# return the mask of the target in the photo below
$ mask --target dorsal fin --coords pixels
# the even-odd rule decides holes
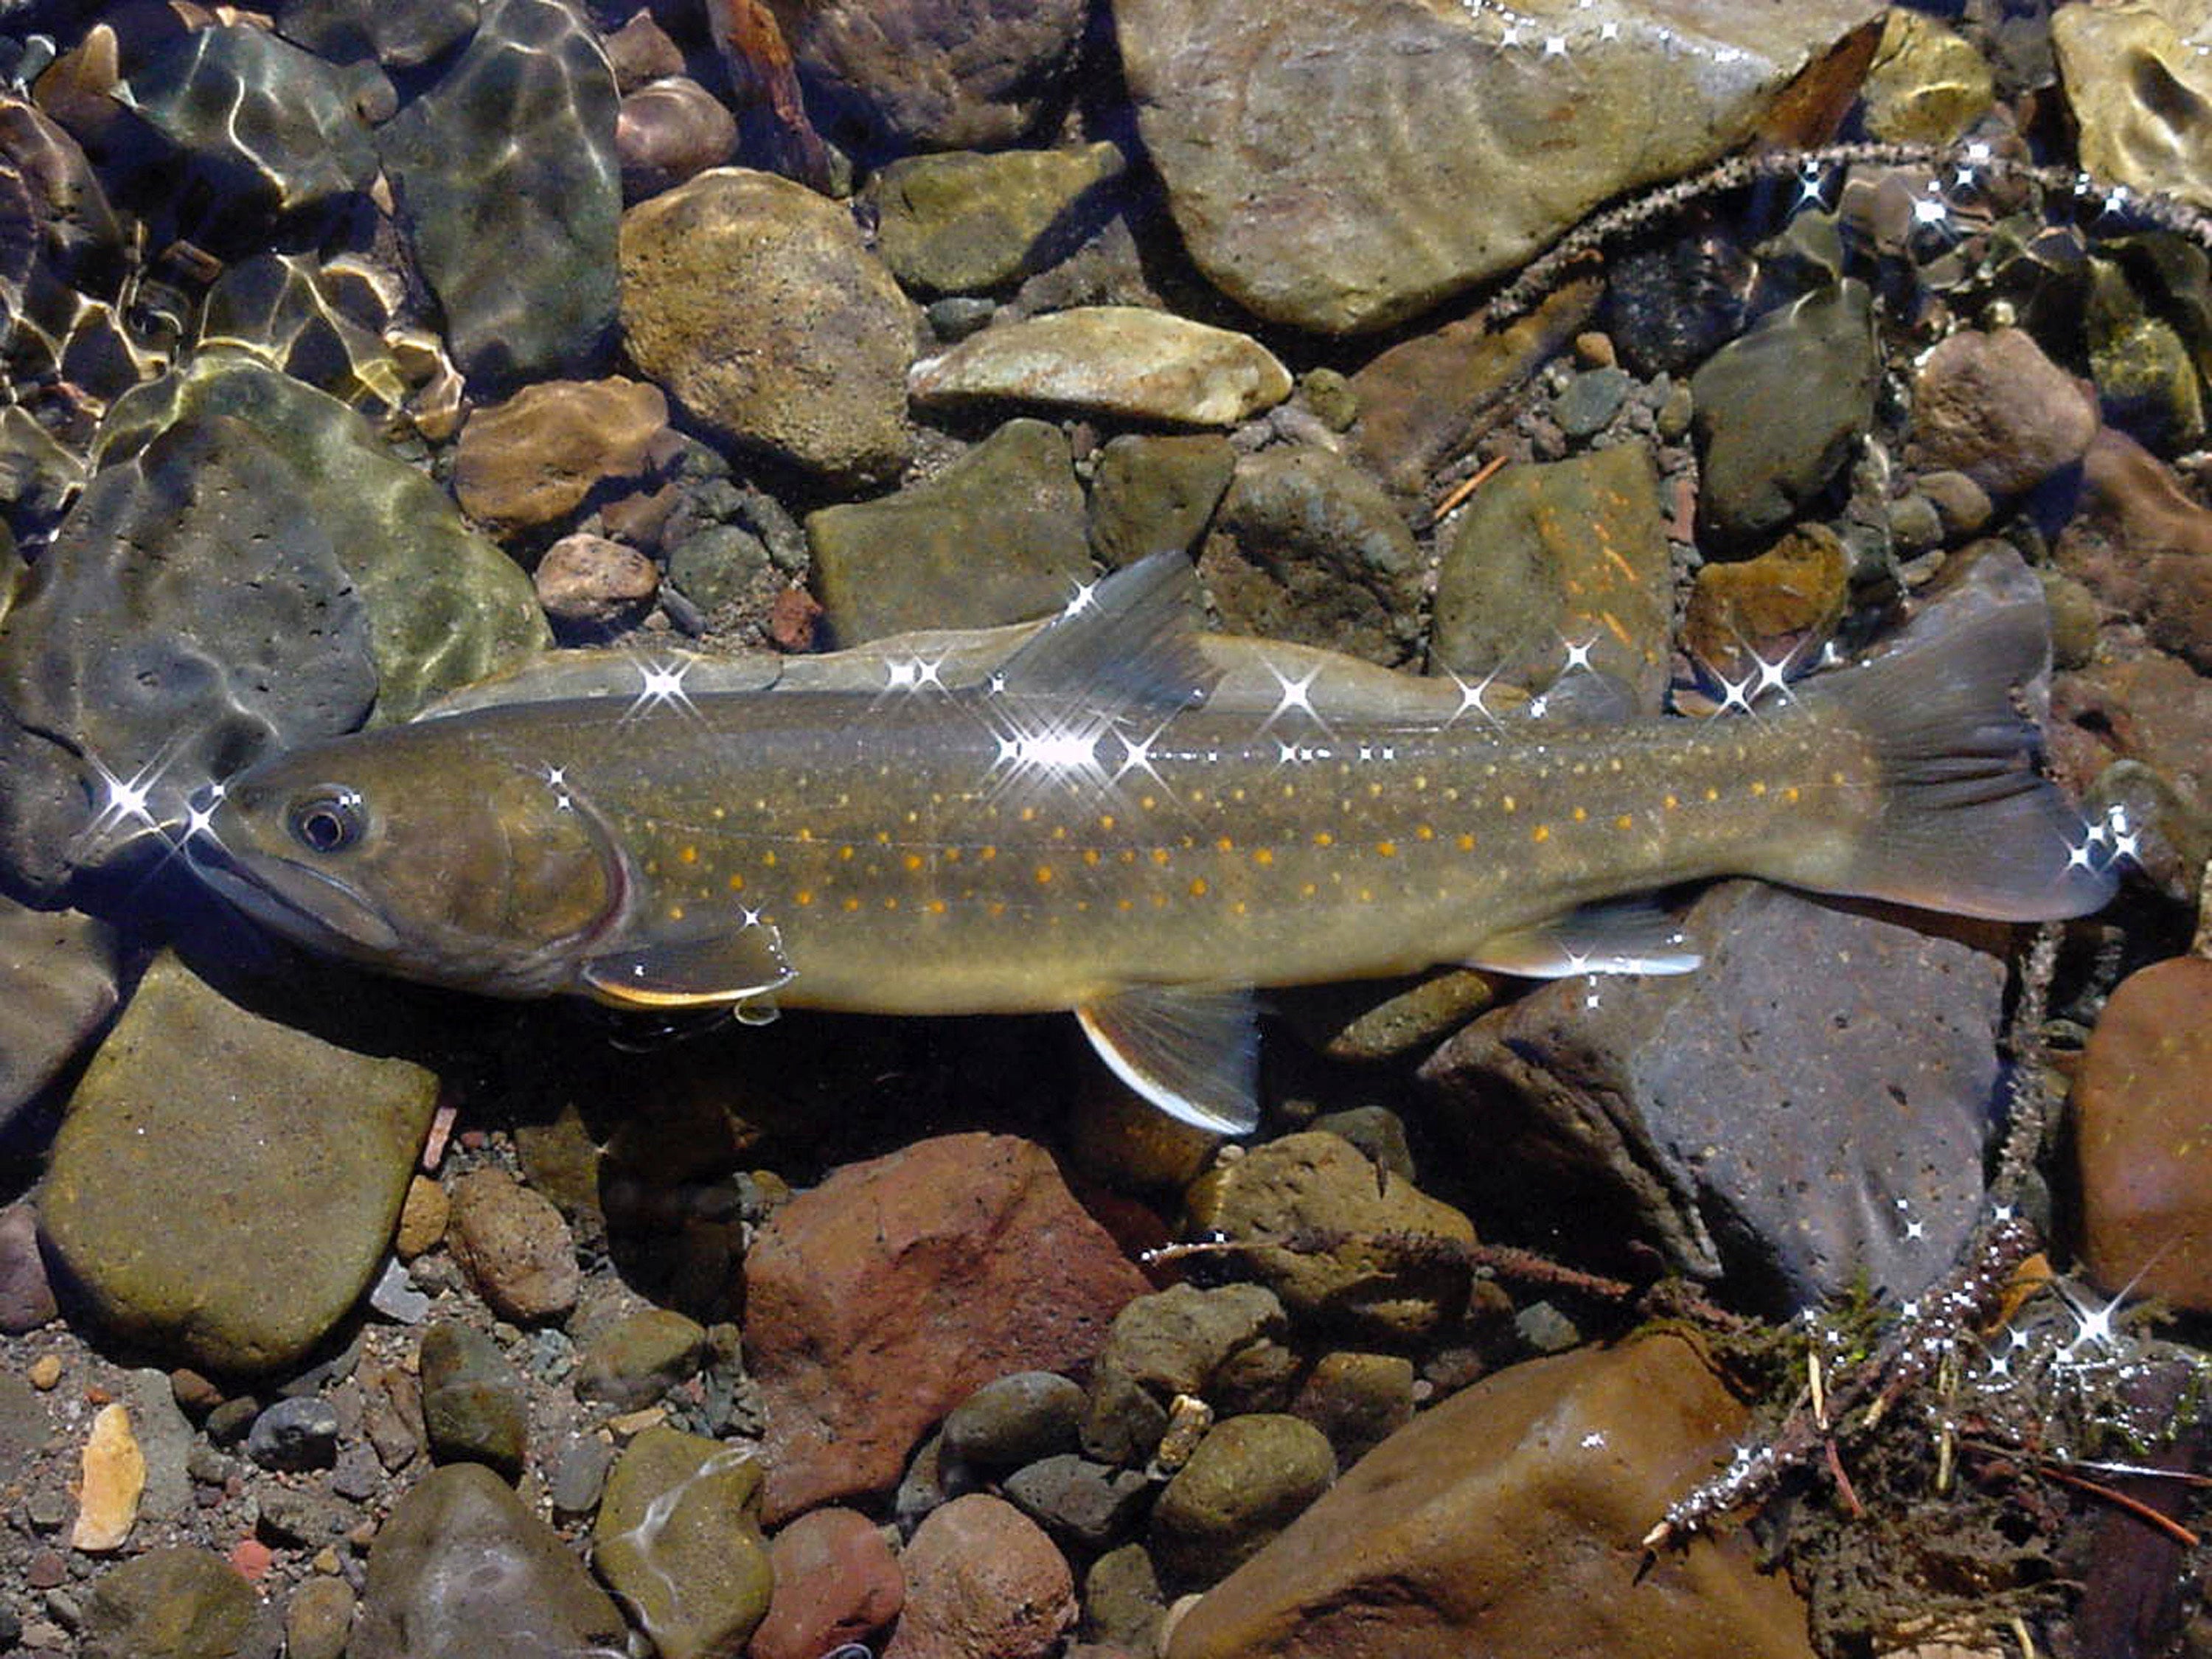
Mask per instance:
[[[1061,615],[1010,656],[991,683],[997,690],[1025,696],[1080,702],[1093,707],[1117,703],[1174,708],[1203,699],[1217,675],[1198,647],[1200,606],[1195,573],[1183,555],[1164,551],[1125,568],[1079,593]]]

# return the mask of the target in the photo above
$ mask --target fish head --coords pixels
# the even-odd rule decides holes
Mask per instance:
[[[203,879],[263,926],[307,946],[404,977],[496,995],[529,996],[567,988],[594,943],[618,923],[630,884],[619,845],[599,816],[563,785],[558,771],[520,761],[429,722],[302,747],[262,762],[197,800],[185,850]]]

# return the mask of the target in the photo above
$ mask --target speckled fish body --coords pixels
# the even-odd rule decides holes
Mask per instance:
[[[2041,616],[2016,609],[1984,618],[1968,638],[1813,679],[1771,712],[1702,721],[1655,718],[1599,727],[1488,716],[1456,687],[1442,713],[1434,681],[1395,695],[1365,665],[1250,645],[1263,684],[1232,694],[1191,630],[1188,567],[1152,561],[1110,580],[981,678],[959,684],[937,659],[878,654],[862,673],[757,691],[687,693],[667,675],[648,694],[488,706],[284,756],[232,782],[195,859],[220,887],[283,932],[410,975],[508,995],[581,991],[612,1002],[658,1007],[773,997],[788,1006],[914,1014],[1075,1009],[1109,1064],[1163,1106],[1218,1127],[1249,1121],[1249,988],[1387,974],[1456,960],[1535,973],[1692,968],[1696,962],[1655,918],[1601,908],[1623,895],[1727,872],[2000,917],[2073,915],[2102,902],[2110,878],[2080,859],[2080,821],[2027,764],[2034,734],[2004,701],[2042,652]]]

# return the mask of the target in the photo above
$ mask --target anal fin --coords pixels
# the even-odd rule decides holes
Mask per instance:
[[[1249,988],[1139,985],[1086,1003],[1074,1012],[1101,1059],[1123,1082],[1170,1115],[1212,1133],[1241,1136],[1258,1124],[1257,1085],[1258,1040],[1254,999]]]
[[[794,977],[775,926],[756,921],[715,932],[653,939],[596,956],[585,963],[581,975],[586,988],[598,1000],[618,1007],[665,1009],[744,1004],[787,983]]]
[[[1470,966],[1528,977],[1553,978],[1589,974],[1635,973],[1667,975],[1691,972],[1701,965],[1702,957],[1687,941],[1674,920],[1646,899],[1588,904],[1554,918],[1492,936],[1466,960]]]

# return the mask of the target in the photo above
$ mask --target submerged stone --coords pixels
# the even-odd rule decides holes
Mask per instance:
[[[769,1552],[758,1522],[762,1468],[747,1449],[656,1425],[631,1442],[612,1469],[593,1528],[593,1561],[600,1575],[632,1612],[664,1659],[721,1659],[738,1654],[767,1612],[773,1583]]]
[[[290,1362],[309,1350],[364,1291],[386,1248],[434,1099],[436,1079],[414,1064],[330,1041],[248,1010],[167,955],[156,960],[74,1092],[39,1198],[41,1228],[57,1258],[106,1324],[171,1358],[220,1373],[262,1370]]]
[[[413,250],[444,311],[454,359],[471,380],[495,386],[589,368],[611,343],[617,311],[616,245],[622,194],[614,143],[618,101],[612,74],[592,30],[567,0],[488,0],[473,40],[442,77],[379,131],[379,145]]]
[[[1117,146],[1102,142],[1077,149],[926,155],[894,161],[876,173],[867,192],[878,214],[878,247],[893,272],[909,288],[933,294],[977,293],[1004,287],[1042,269],[1074,246],[1096,223],[1103,187],[1122,175],[1126,164]]]
[[[108,925],[81,912],[34,910],[0,894],[0,1129],[59,1072],[112,1012],[118,1000],[119,944]]]

